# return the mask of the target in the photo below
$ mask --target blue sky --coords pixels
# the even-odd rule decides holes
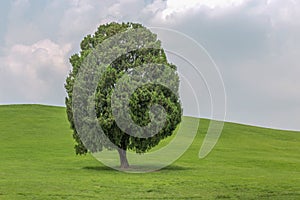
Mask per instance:
[[[18,0],[14,1],[0,1],[0,104],[23,103],[36,103],[56,105],[63,105],[65,94],[63,85],[70,68],[68,57],[79,50],[79,43],[85,35],[93,33],[100,24],[115,21],[119,22],[126,21],[138,22],[150,27],[161,27],[173,29],[181,32],[192,38],[204,47],[209,53],[217,65],[222,75],[227,96],[227,107],[226,120],[275,128],[300,130],[300,68],[299,64],[300,48],[300,2],[295,0],[192,0],[188,1],[168,0],[126,0],[94,1],[90,0],[42,1]],[[193,111],[188,102],[184,106],[185,114],[193,115]]]

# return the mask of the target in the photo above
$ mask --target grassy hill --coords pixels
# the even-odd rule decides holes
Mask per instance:
[[[230,123],[226,123],[220,139],[215,148],[207,158],[198,160],[198,153],[209,121],[201,119],[201,125],[194,143],[182,157],[170,166],[157,172],[142,174],[128,174],[109,169],[101,164],[90,155],[84,156],[75,156],[73,149],[74,144],[71,131],[68,124],[64,108],[35,105],[16,105],[12,106],[0,106],[0,199],[300,199],[300,132],[280,131]]]

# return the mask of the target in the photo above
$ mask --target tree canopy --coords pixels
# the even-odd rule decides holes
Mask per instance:
[[[76,154],[85,154],[88,152],[97,152],[105,149],[117,149],[120,155],[121,167],[125,168],[129,166],[126,156],[126,150],[131,150],[137,153],[145,153],[153,147],[159,144],[161,140],[171,135],[181,121],[182,110],[178,92],[179,88],[179,77],[176,71],[176,66],[168,62],[166,55],[156,35],[140,24],[134,23],[107,23],[109,24],[100,25],[97,30],[93,35],[87,35],[82,41],[80,45],[81,49],[79,53],[74,54],[70,58],[72,69],[66,80],[65,88],[67,92],[66,103],[68,119],[73,130],[73,136],[76,142],[75,148]],[[96,115],[96,120],[105,135],[115,147],[96,134],[92,127],[85,127],[79,131],[74,118],[74,113],[76,109],[74,106],[74,89],[76,82],[88,82],[90,77],[83,78],[79,81],[78,77],[83,64],[88,70],[96,65],[102,65],[107,55],[116,54],[121,54],[109,64],[101,73],[101,77],[97,80],[97,86],[93,93],[86,93],[84,86],[80,90],[80,95],[75,96],[84,99],[92,99]],[[124,33],[136,30],[141,30],[137,35],[123,35],[122,38],[118,38],[118,34]],[[105,41],[113,37],[117,38],[111,41],[110,46],[104,48]],[[81,105],[79,110],[87,110],[88,105]],[[133,50],[128,47],[134,46]],[[102,45],[100,49],[97,46]],[[92,57],[95,59],[88,59]]]

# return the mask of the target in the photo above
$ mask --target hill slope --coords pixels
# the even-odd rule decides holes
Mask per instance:
[[[213,152],[203,160],[198,159],[198,152],[208,124],[208,120],[202,120],[196,140],[185,154],[171,166],[157,172],[142,174],[129,174],[116,171],[107,168],[90,156],[75,156],[73,149],[74,144],[71,131],[68,124],[64,108],[35,105],[16,105],[12,106],[0,106],[0,150],[1,154],[0,175],[0,199],[150,199],[296,199],[300,199],[300,132],[279,131],[229,123],[226,123],[221,137]]]

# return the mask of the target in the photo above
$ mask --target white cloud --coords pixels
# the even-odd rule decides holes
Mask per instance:
[[[300,91],[300,84],[298,76],[300,72],[298,59],[300,55],[300,21],[295,19],[300,19],[300,2],[291,0],[284,1],[276,0],[269,1],[255,0],[246,0],[233,5],[215,6],[200,5],[198,1],[194,1],[189,4],[184,1],[170,1],[162,8],[158,9],[151,21],[151,25],[158,25],[175,29],[183,32],[194,38],[207,49],[217,63],[222,73],[227,91],[228,101],[228,105],[227,120],[279,128],[298,129],[300,128],[298,119],[300,118],[299,112]]]
[[[216,8],[222,8],[231,6],[235,6],[240,4],[246,0],[191,0],[183,1],[173,0],[169,0],[167,1],[168,9],[174,10],[176,11],[189,9],[194,8],[198,8],[201,6],[205,6],[213,9]]]
[[[75,42],[77,46],[78,44],[85,35],[93,33],[99,25],[105,23],[113,21],[121,22],[125,21],[137,21],[141,18],[141,10],[143,10],[145,5],[144,1],[138,0],[127,0],[93,1],[94,0],[83,1],[79,0],[70,4],[67,10],[66,9],[59,24],[59,30],[61,37],[64,42]]]
[[[290,0],[190,0],[183,1],[177,0],[149,0],[147,4],[141,0],[124,0],[94,1],[70,0],[66,1],[54,0],[44,4],[40,11],[33,7],[32,1],[20,0],[14,2],[9,14],[5,39],[6,45],[0,48],[5,54],[0,60],[0,103],[7,102],[31,102],[63,104],[65,94],[63,84],[69,69],[68,57],[73,53],[78,51],[80,42],[85,35],[93,33],[99,24],[114,21],[132,21],[142,23],[147,26],[161,26],[175,29],[187,34],[203,45],[213,57],[219,66],[224,78],[228,94],[229,103],[228,119],[248,123],[287,128],[300,129],[299,123],[296,119],[300,119],[298,102],[300,99],[298,74],[300,74],[298,62],[300,47],[300,12],[300,1]]]
[[[166,4],[167,4],[166,8],[162,11],[162,18],[166,20],[169,17],[173,15],[179,15],[181,16],[189,12],[194,12],[204,7],[210,9],[223,9],[234,6],[237,6],[243,3],[246,0],[225,0],[227,1],[221,0],[192,0],[184,1],[172,0],[168,0]]]
[[[69,69],[66,59],[66,55],[70,50],[70,45],[59,45],[49,40],[42,40],[30,45],[25,45],[17,44],[12,46],[1,60],[2,62],[2,71],[6,73],[1,73],[1,81],[0,102],[4,103],[7,101],[19,102],[17,101],[46,102],[51,103],[51,100],[57,100],[57,96],[61,96],[63,93],[63,85],[65,76]],[[6,95],[13,92],[16,99],[12,99]]]

